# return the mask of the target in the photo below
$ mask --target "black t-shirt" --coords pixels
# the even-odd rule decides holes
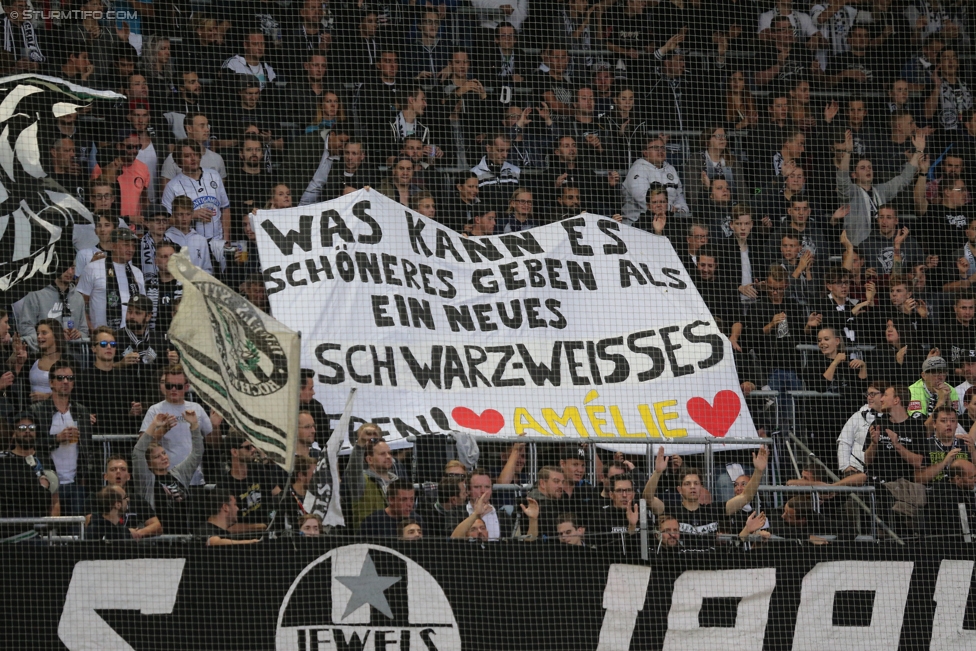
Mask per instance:
[[[75,391],[80,402],[89,408],[91,414],[96,416],[96,422],[92,429],[92,434],[136,434],[142,419],[128,416],[132,401],[136,401],[140,398],[132,389],[132,385],[128,382],[126,374],[120,369],[105,371],[92,367],[77,372],[76,387]],[[116,353],[117,360],[121,357]]]
[[[587,534],[611,534],[628,533],[630,524],[628,519],[626,510],[608,504],[594,512],[591,524],[588,525]]]
[[[699,505],[696,510],[690,511],[682,505],[675,509],[674,514],[678,521],[681,534],[681,539],[685,545],[696,545],[700,543],[710,545],[714,543],[716,534],[719,528],[719,523],[726,518],[725,503],[721,501],[706,505]]]
[[[970,220],[976,217],[976,213],[970,207],[948,208],[940,205],[930,204],[926,214],[920,221],[922,230],[921,235],[922,243],[928,255],[938,255],[947,258],[956,254],[967,241],[965,231]],[[954,259],[948,262],[954,263]]]
[[[947,445],[942,444],[936,436],[932,436],[927,441],[923,454],[923,468],[941,463],[945,458],[947,452],[953,448],[957,448],[961,451],[954,456],[956,460],[960,459],[972,461],[967,449],[959,439],[954,438],[951,444]],[[946,474],[943,470],[930,481],[934,484],[946,480]]]
[[[251,464],[248,468],[247,478],[240,480],[236,479],[227,472],[222,472],[216,482],[217,489],[230,491],[236,498],[238,509],[238,524],[267,524],[271,508],[266,505],[271,504],[272,492],[276,484],[264,466],[257,464]]]
[[[628,49],[642,50],[648,43],[649,36],[652,32],[649,28],[645,13],[630,16],[626,11],[626,3],[619,3],[609,11],[603,22],[607,33],[608,41],[615,46]]]
[[[866,469],[867,474],[881,482],[890,482],[901,478],[914,481],[914,467],[904,460],[895,449],[886,430],[890,429],[897,434],[899,442],[911,452],[920,453],[919,448],[925,444],[926,434],[924,427],[925,416],[920,412],[915,412],[903,423],[894,423],[886,414],[878,415],[870,429],[878,428],[879,440],[873,461]],[[865,450],[870,446],[872,439],[870,432],[865,441]]]
[[[949,363],[951,367],[960,367],[968,357],[970,350],[976,349],[976,324],[963,325],[954,316],[939,328],[940,337],[937,343],[941,354]]]
[[[41,467],[35,455],[30,458],[37,465],[32,467],[26,458],[4,450],[0,455],[0,517],[43,517],[49,515],[51,500],[51,493],[41,485],[37,474]]]
[[[229,532],[207,521],[195,528],[193,534],[202,539],[203,544],[208,544],[211,537],[229,538],[230,536]]]
[[[126,525],[124,519],[114,523],[107,520],[101,515],[95,514],[92,518],[90,525],[85,530],[85,537],[89,540],[132,540],[133,536]]]
[[[172,475],[168,474],[164,476],[155,476],[154,494],[155,512],[162,524],[164,534],[186,534],[190,532],[189,522],[191,495],[188,488],[175,479]]]
[[[182,284],[174,278],[167,282],[161,281],[156,273],[145,277],[146,295],[153,302],[153,315],[149,326],[160,334],[168,333],[174,314],[174,307],[177,301],[181,299],[183,294]]]

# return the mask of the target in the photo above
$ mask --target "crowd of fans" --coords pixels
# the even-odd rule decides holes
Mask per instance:
[[[0,348],[6,366],[0,378],[0,515],[85,515],[96,538],[199,533],[215,545],[280,527],[313,534],[323,526],[303,505],[330,422],[312,395],[314,372],[304,375],[296,471],[283,477],[214,412],[197,403],[167,335],[182,289],[167,269],[170,256],[185,248],[191,259],[270,313],[250,216],[256,208],[283,208],[329,200],[368,186],[467,237],[523,231],[590,210],[670,240],[733,349],[743,393],[772,388],[777,419],[755,413],[763,435],[787,422],[839,479],[830,481],[815,463],[792,483],[875,487],[880,517],[899,535],[955,532],[960,501],[974,507],[976,436],[976,215],[968,189],[976,163],[976,110],[970,85],[973,21],[970,3],[953,0],[841,0],[809,5],[741,0],[473,0],[473,9],[454,2],[217,1],[206,3],[81,0],[59,3],[73,18],[47,19],[26,0],[3,0],[1,73],[43,73],[125,96],[58,119],[39,135],[44,170],[95,215],[94,225],[74,227],[75,259],[62,262],[49,284],[0,312]],[[588,456],[573,448],[536,469],[538,480],[524,499],[517,490],[492,504],[492,485],[528,484],[521,446],[485,451],[483,468],[456,466],[428,490],[417,488],[404,452],[392,453],[376,426],[362,428],[343,469],[347,529],[378,536],[549,539],[588,545],[604,533],[628,537],[640,528],[635,496],[646,500],[663,549],[716,541],[717,531],[743,539],[863,534],[872,523],[840,493],[794,497],[775,515],[753,507],[769,455],[734,457],[709,479],[678,456],[641,461],[597,454],[596,486],[586,482]],[[138,435],[138,442],[104,442],[93,435]],[[789,399],[787,392],[803,389],[831,398]],[[108,7],[127,11],[114,21],[104,18]],[[25,527],[9,525],[1,533],[19,536]]]

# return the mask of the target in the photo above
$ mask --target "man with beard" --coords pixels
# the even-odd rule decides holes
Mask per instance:
[[[10,450],[0,451],[0,517],[41,517],[59,515],[59,505],[57,496],[58,480],[52,466],[46,468],[35,455],[36,424],[30,414],[24,413],[17,417],[14,422]],[[1,525],[0,530],[0,540],[34,528],[29,525]]]
[[[499,132],[486,144],[486,154],[479,163],[470,171],[478,177],[479,199],[485,206],[484,211],[502,212],[506,210],[512,193],[519,188],[519,181],[521,170],[507,161],[511,140],[507,134]]]
[[[153,310],[152,302],[147,296],[139,295],[130,300],[125,320],[125,326],[116,332],[120,366],[125,370],[124,380],[134,391],[140,401],[148,402],[151,396],[155,394],[155,382],[159,367],[167,364],[167,346],[163,332],[150,329],[149,324]]]
[[[551,466],[545,466],[539,470],[537,486],[528,493],[528,497],[532,498],[537,501],[541,510],[540,517],[540,531],[542,535],[552,537],[557,535],[556,528],[559,514],[564,510],[562,500],[564,496],[565,475],[559,467]]]
[[[237,521],[228,527],[232,533],[263,531],[268,527],[270,514],[273,508],[265,505],[275,503],[272,499],[282,492],[269,469],[257,461],[258,449],[239,432],[233,431],[225,438],[229,461],[216,481],[217,491],[228,491],[237,498],[239,512]]]
[[[207,498],[208,506],[207,511],[210,515],[205,523],[199,526],[195,531],[195,535],[205,538],[207,546],[214,546],[252,544],[261,541],[257,538],[243,540],[235,539],[230,537],[233,527],[238,524],[239,507],[233,493],[217,488]]]
[[[173,100],[172,104],[163,115],[170,128],[172,139],[184,139],[189,137],[185,123],[187,116],[202,112],[201,100],[203,88],[198,73],[192,70],[185,70],[181,76],[181,82],[179,86],[179,96]]]
[[[230,170],[227,185],[228,193],[233,199],[232,203],[238,216],[233,224],[229,239],[234,240],[244,239],[241,219],[255,209],[263,209],[269,197],[275,180],[264,166],[264,147],[262,142],[257,136],[245,135],[239,151],[239,164]]]

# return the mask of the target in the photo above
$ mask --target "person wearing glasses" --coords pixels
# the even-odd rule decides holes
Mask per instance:
[[[270,497],[277,497],[282,490],[273,477],[268,467],[259,461],[261,452],[239,432],[231,430],[225,441],[229,460],[216,482],[216,490],[230,492],[236,499],[238,510],[236,522],[230,525],[228,530],[232,533],[259,532],[267,529],[270,514],[274,508],[265,506],[265,500],[271,504],[275,503]]]
[[[106,541],[125,540],[135,540],[133,534],[126,525],[124,515],[127,509],[129,498],[124,489],[118,486],[110,485],[101,489],[96,496],[96,503],[98,507],[98,515],[92,517],[90,524],[85,528],[85,539],[90,540]]]
[[[622,474],[611,477],[609,490],[610,496],[610,502],[597,510],[593,521],[587,529],[591,536],[595,535],[624,533],[633,534],[639,530],[639,509],[635,497],[635,490],[633,478],[630,474]]]
[[[93,363],[89,368],[81,370],[75,383],[75,391],[78,398],[96,419],[91,432],[98,435],[131,433],[137,429],[143,415],[144,408],[132,386],[125,381],[123,368],[115,365],[117,346],[115,331],[107,326],[101,326],[92,333],[92,353]],[[117,452],[129,451],[118,444]]]
[[[209,435],[213,429],[211,421],[203,407],[197,403],[184,400],[189,387],[183,368],[179,365],[170,365],[160,375],[159,389],[165,399],[153,405],[147,410],[140,429],[140,434],[159,432],[160,428],[153,429],[153,424],[160,415],[165,417],[167,427],[165,432],[158,437],[157,441],[169,457],[169,462],[177,467],[193,454],[193,437],[191,425],[184,416],[185,412],[194,412],[195,425],[204,437]],[[202,470],[198,460],[187,484],[196,486],[205,484]]]
[[[675,167],[667,162],[666,140],[663,136],[650,139],[647,143],[642,158],[638,159],[632,164],[622,185],[624,201],[621,213],[628,224],[633,224],[647,208],[646,203],[647,193],[651,183],[658,182],[668,189],[669,209],[673,213],[689,213],[689,208],[685,198],[683,184]]]
[[[495,226],[499,233],[514,233],[529,230],[542,224],[533,215],[533,193],[526,190],[517,190],[512,196],[508,214]]]
[[[39,438],[38,452],[58,474],[61,515],[72,516],[85,515],[86,488],[97,486],[96,473],[92,465],[97,453],[91,437],[92,418],[88,409],[74,397],[76,368],[66,361],[60,361],[52,365],[48,375],[52,393],[50,400],[36,402],[31,409]]]
[[[40,460],[35,448],[37,426],[30,413],[24,412],[14,418],[10,450],[0,451],[0,518],[55,516],[59,514],[58,490],[59,486],[57,474]],[[0,540],[32,530],[32,525],[0,525]]]

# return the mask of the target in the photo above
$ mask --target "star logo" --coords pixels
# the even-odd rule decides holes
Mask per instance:
[[[382,613],[389,619],[393,619],[393,613],[385,596],[384,591],[400,581],[402,577],[382,577],[377,574],[373,561],[367,553],[359,576],[336,576],[335,578],[352,592],[344,613],[342,619],[346,618],[364,604],[368,604]]]

